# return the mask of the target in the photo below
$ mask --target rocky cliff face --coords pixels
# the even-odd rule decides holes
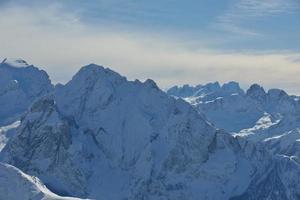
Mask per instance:
[[[42,98],[32,105],[22,120],[16,136],[8,142],[0,155],[0,160],[11,164],[32,175],[38,176],[50,189],[58,194],[97,199],[179,199],[177,200],[246,198],[257,199],[297,199],[300,189],[298,177],[300,170],[299,166],[291,160],[281,156],[273,156],[261,147],[248,142],[241,138],[235,138],[228,134],[215,128],[200,115],[192,106],[180,99],[176,100],[160,90],[152,80],[131,82],[114,71],[93,64],[82,68],[66,85],[57,87],[54,94]],[[234,87],[225,87],[227,91],[237,90],[234,83]],[[252,191],[257,192],[251,196]]]

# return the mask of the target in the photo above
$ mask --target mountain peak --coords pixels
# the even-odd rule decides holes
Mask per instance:
[[[153,79],[148,79],[143,83],[145,84],[152,88],[159,89],[159,88],[155,82],[156,81],[151,80]]]
[[[239,83],[234,81],[229,81],[231,82],[225,83],[223,84],[222,87],[223,90],[230,93],[244,93],[244,91],[240,88]]]
[[[83,77],[87,78],[88,77],[93,79],[97,79],[114,80],[122,80],[127,79],[118,73],[108,68],[104,68],[103,66],[95,64],[90,64],[83,67],[76,73],[74,77]]]
[[[169,95],[173,95],[173,96],[185,98],[185,97],[192,96],[195,92],[197,90],[198,86],[194,87],[187,84],[186,84],[182,86],[174,86],[171,88],[167,90],[167,92]]]
[[[8,65],[12,67],[16,67],[18,68],[22,67],[26,67],[30,65],[24,60],[19,58],[5,58],[1,63],[1,65],[4,64]]]
[[[248,89],[246,93],[247,93],[248,96],[252,97],[256,98],[254,97],[265,96],[266,94],[266,93],[263,87],[255,83],[256,84],[252,84],[249,89]]]
[[[272,96],[272,97],[287,96],[289,95],[283,90],[279,89],[271,89],[269,90],[268,91],[268,95]]]
[[[219,82],[217,80],[216,82],[212,82],[208,83],[205,85],[203,86],[211,90],[216,91],[214,90],[219,90],[221,87]]]
[[[127,79],[116,72],[108,68],[105,68],[102,66],[94,64],[90,64],[83,67],[73,76],[72,80],[67,83],[67,85],[73,85],[73,87],[85,86],[84,87],[82,91],[91,91],[94,86],[97,85],[100,87],[113,88],[116,86],[121,84],[127,80]]]

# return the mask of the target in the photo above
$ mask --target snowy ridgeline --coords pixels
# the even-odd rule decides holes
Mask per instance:
[[[4,61],[0,66],[0,72],[9,74],[6,79],[0,77],[0,81],[8,85],[0,100],[8,105],[13,105],[14,98],[31,96],[33,100],[28,99],[28,104],[18,110],[12,109],[11,117],[8,110],[0,114],[3,120],[1,131],[2,138],[1,143],[0,161],[8,164],[0,164],[0,199],[21,199],[63,199],[59,196],[73,196],[81,198],[112,200],[128,199],[137,200],[143,199],[148,200],[188,200],[249,199],[296,200],[300,195],[300,168],[298,163],[290,157],[267,151],[258,143],[249,142],[240,137],[235,137],[214,127],[208,120],[222,109],[212,103],[228,98],[249,96],[234,83],[221,87],[223,98],[218,94],[212,94],[210,99],[199,93],[199,99],[190,93],[183,98],[193,99],[192,104],[198,111],[185,101],[174,98],[159,89],[153,81],[130,81],[110,69],[92,64],[82,68],[67,84],[53,87],[45,73],[30,65],[16,67],[10,62]],[[264,114],[249,128],[265,129],[279,123],[279,118],[271,118],[272,113]],[[10,88],[11,81],[18,83],[16,91]],[[46,81],[38,90],[35,81]],[[212,108],[215,113],[206,116],[207,109]],[[27,88],[36,89],[40,93],[29,93]],[[218,84],[211,84],[210,88],[218,88]],[[18,123],[12,124],[12,120],[22,120]],[[251,135],[249,130],[240,134]],[[39,79],[26,79],[29,75]],[[13,103],[7,102],[9,94]],[[213,104],[202,108],[202,104]],[[250,115],[251,120],[257,115]],[[18,184],[18,190],[14,189]],[[255,130],[250,132],[256,134]]]
[[[55,194],[48,190],[44,184],[37,178],[26,174],[21,171],[15,167],[7,164],[0,163],[0,199],[7,200],[35,200],[80,200],[77,198],[73,198],[61,197]]]
[[[256,143],[261,143],[274,153],[287,156],[300,163],[300,103],[299,98],[289,95],[281,89],[271,89],[267,92],[260,86],[254,83],[247,91],[243,91],[236,82],[230,82],[221,86],[217,83],[204,85],[199,85],[194,87],[186,85],[182,87],[175,86],[167,91],[168,94],[184,99],[196,108],[199,112],[204,113],[208,121],[212,122],[215,126],[230,132],[235,136],[239,136]]]

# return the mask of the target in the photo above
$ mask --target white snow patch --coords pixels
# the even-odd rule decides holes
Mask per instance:
[[[25,60],[17,58],[9,58],[11,59],[6,58],[1,62],[4,63],[13,67],[15,67],[20,68],[29,66],[29,65]]]
[[[26,174],[17,168],[13,166],[4,163],[0,163],[0,199],[15,200],[21,200],[19,199],[26,200],[79,200],[79,198],[65,197],[61,197],[49,191],[47,187],[37,178]]]
[[[5,146],[9,139],[9,136],[8,135],[10,130],[17,129],[15,128],[19,127],[19,126],[21,122],[19,121],[17,121],[11,124],[6,126],[0,127],[0,153],[1,151]]]
[[[235,136],[246,137],[250,135],[256,134],[256,131],[261,130],[265,130],[279,123],[280,121],[280,119],[279,119],[274,122],[273,123],[272,118],[270,114],[266,113],[264,113],[264,116],[263,116],[257,121],[255,126],[251,128],[241,130],[239,133],[234,133],[233,136]]]

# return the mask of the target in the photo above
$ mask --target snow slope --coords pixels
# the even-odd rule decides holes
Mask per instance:
[[[83,198],[104,199],[132,199],[171,200],[259,199],[290,200],[297,199],[300,195],[300,166],[293,160],[283,156],[272,156],[259,145],[255,145],[239,137],[235,138],[223,131],[217,130],[196,111],[192,106],[180,99],[176,100],[160,90],[151,79],[144,82],[128,80],[112,70],[92,64],[82,68],[67,84],[56,88],[54,94],[43,97],[32,105],[22,120],[15,137],[10,140],[0,154],[0,161],[14,165],[27,173],[39,177],[51,191],[61,195],[75,196]],[[223,88],[227,91],[242,92],[236,88],[236,84],[232,83]]]
[[[35,177],[27,175],[18,169],[8,164],[0,163],[0,199],[3,200],[80,200],[77,198],[73,198],[61,197],[51,192],[47,189],[45,185],[43,185],[39,179]]]

